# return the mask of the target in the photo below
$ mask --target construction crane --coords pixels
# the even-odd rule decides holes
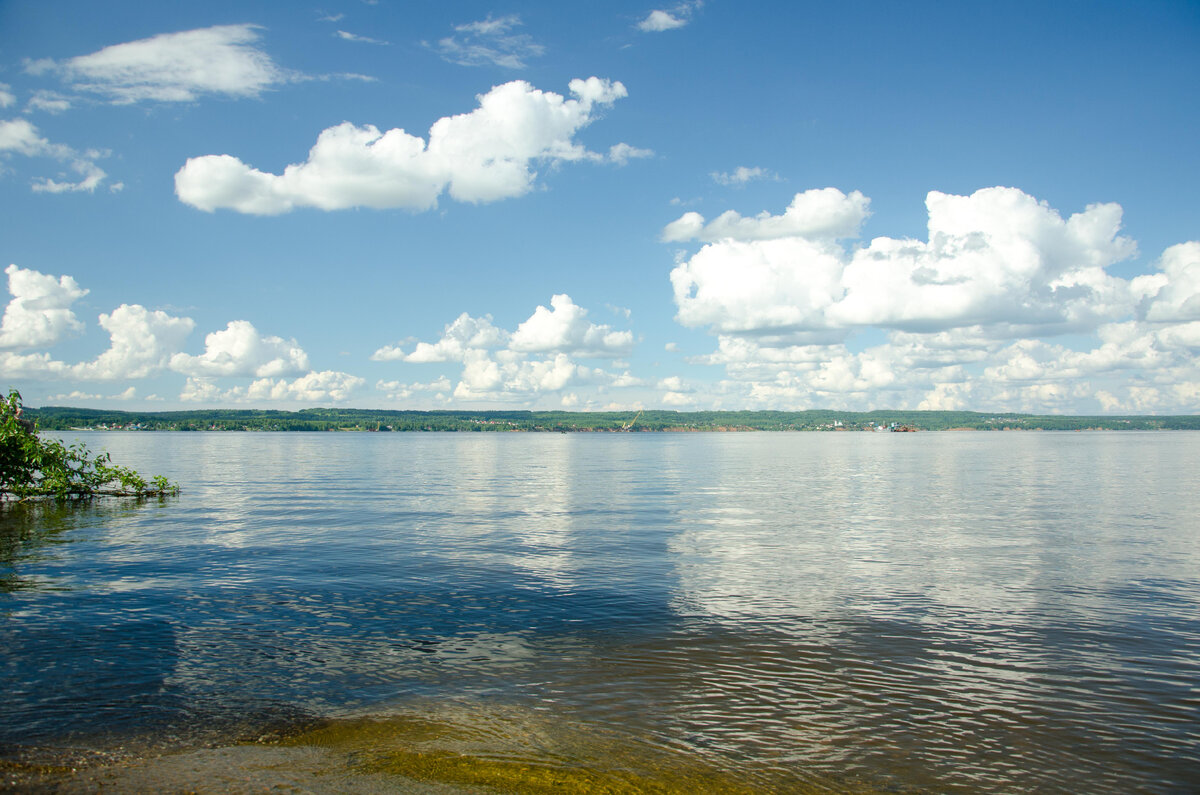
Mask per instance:
[[[634,417],[634,418],[627,423],[623,423],[621,427],[621,431],[630,431],[638,419],[642,415],[643,411],[639,409],[639,411]]]

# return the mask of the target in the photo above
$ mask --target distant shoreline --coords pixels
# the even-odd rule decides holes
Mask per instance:
[[[1094,430],[1200,430],[1200,415],[1169,415],[1078,416],[954,411],[892,411],[850,412],[815,410],[794,412],[772,411],[638,411],[616,412],[519,411],[421,411],[321,408],[292,411],[224,409],[152,412],[133,412],[63,407],[26,409],[42,430],[67,431],[267,431],[418,432],[441,431],[472,432],[758,432],[769,431],[832,432]]]

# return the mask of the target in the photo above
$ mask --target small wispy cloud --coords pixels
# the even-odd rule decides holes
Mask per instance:
[[[454,26],[455,35],[440,39],[435,48],[444,60],[464,66],[477,66],[492,65],[513,69],[524,69],[528,59],[540,56],[544,53],[544,46],[536,42],[529,34],[513,32],[523,24],[519,16],[510,15],[497,18],[489,17],[484,20]]]
[[[653,150],[635,147],[626,143],[622,142],[610,147],[609,154],[609,160],[614,163],[621,166],[625,165],[632,159],[646,158],[653,157],[655,153]]]
[[[684,2],[677,5],[668,10],[654,9],[647,17],[637,24],[637,29],[643,32],[661,32],[686,26],[691,20],[693,13],[703,6],[702,0],[694,0],[690,2]]]
[[[335,23],[340,21],[345,17],[345,13],[338,13],[336,14],[324,14],[318,17],[318,22],[324,22]]]
[[[335,80],[350,80],[362,82],[378,82],[378,78],[373,76],[356,73],[345,72],[343,73],[337,73],[321,75],[313,79],[325,82],[329,82]]]
[[[717,184],[728,186],[741,186],[756,180],[780,181],[780,177],[775,173],[760,167],[752,167],[740,166],[732,172],[711,172],[710,176]]]
[[[95,188],[107,177],[106,173],[87,157],[83,157],[71,161],[69,165],[72,171],[81,178],[76,182],[66,178],[59,180],[44,178],[31,184],[34,192],[43,193],[94,192]],[[117,192],[124,187],[122,182],[119,189],[114,186],[113,192]]]
[[[379,45],[390,45],[390,42],[365,36],[355,34],[342,30],[338,30],[334,35],[338,38],[347,41]]]
[[[70,109],[71,105],[71,98],[53,91],[38,90],[27,104],[27,110],[34,111],[42,111],[54,114],[58,114]]]
[[[28,157],[45,157],[60,161],[79,177],[79,181],[71,181],[60,174],[60,179],[42,178],[34,181],[31,186],[34,191],[43,193],[92,192],[108,175],[96,165],[95,160],[108,156],[108,152],[92,149],[81,152],[67,145],[54,143],[41,136],[35,126],[24,118],[0,122],[0,156],[22,155]]]
[[[662,10],[654,10],[643,20],[637,25],[638,29],[644,32],[660,32],[685,26],[687,21]]]

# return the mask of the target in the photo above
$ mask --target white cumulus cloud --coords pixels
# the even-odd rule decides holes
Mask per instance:
[[[71,276],[56,277],[11,265],[6,270],[11,298],[0,321],[0,372],[11,380],[122,381],[141,379],[172,371],[190,376],[182,400],[234,400],[238,402],[286,401],[315,402],[344,400],[365,382],[359,377],[340,372],[311,370],[307,355],[295,340],[261,334],[248,320],[228,322],[226,328],[206,335],[204,352],[193,356],[182,351],[195,325],[194,320],[127,303],[98,316],[98,326],[109,334],[109,347],[92,360],[72,364],[55,359],[49,352],[28,350],[51,347],[84,329],[71,306],[88,293]],[[217,378],[256,378],[249,386],[222,388]]]
[[[445,401],[453,388],[453,384],[448,378],[441,376],[433,381],[426,383],[417,382],[405,383],[398,381],[385,381],[381,380],[376,383],[376,390],[383,393],[388,400],[395,401],[408,400],[419,394],[433,395],[436,400]]]
[[[4,270],[8,277],[8,290],[12,297],[0,321],[0,350],[22,350],[52,346],[69,335],[81,332],[84,328],[71,309],[73,303],[87,294],[87,290],[80,287],[72,277],[64,275],[58,278],[11,264]]]
[[[190,318],[172,316],[160,310],[150,310],[138,304],[122,304],[111,312],[99,314],[98,323],[110,336],[109,348],[92,360],[71,364],[53,359],[48,353],[16,354],[0,354],[0,370],[11,377],[35,380],[68,379],[87,381],[114,381],[143,378],[158,374],[168,368],[171,357],[180,350],[195,325]],[[58,337],[46,335],[38,343],[38,347],[48,347],[58,341]]]
[[[208,334],[205,339],[205,352],[197,356],[180,353],[175,354],[170,361],[171,368],[184,374],[196,376],[240,376],[264,378],[300,374],[309,370],[308,356],[294,339],[286,340],[277,336],[263,336],[249,321],[237,320],[228,323],[226,329]]]
[[[694,239],[709,241],[728,239],[742,241],[768,240],[792,237],[802,237],[817,240],[830,240],[856,236],[863,222],[869,215],[869,199],[856,190],[846,195],[836,188],[812,189],[797,194],[781,216],[772,216],[766,211],[748,219],[733,211],[727,211],[707,224],[699,213],[688,212],[664,228],[661,237],[664,242],[682,242]]]
[[[29,380],[49,380],[70,375],[70,366],[63,362],[55,360],[47,353],[34,353],[26,354],[9,351],[0,351],[0,372],[11,382]]]
[[[211,377],[195,376],[188,378],[180,394],[180,399],[187,402],[212,403],[276,403],[289,402],[315,404],[334,402],[339,403],[349,400],[365,383],[364,379],[339,371],[313,371],[293,380],[265,378],[256,380],[246,387],[239,386],[223,389]]]
[[[702,0],[691,0],[687,2],[682,2],[667,10],[657,9],[653,10],[635,26],[642,32],[661,32],[681,28],[688,24],[693,14],[703,5]]]
[[[725,333],[774,333],[823,331],[829,326],[825,316],[843,295],[841,280],[844,265],[837,253],[822,243],[796,237],[761,241],[725,240],[705,246],[689,260],[679,265],[670,273],[680,322],[689,327],[708,326]]]
[[[478,203],[519,196],[531,190],[537,175],[533,164],[604,159],[573,140],[575,133],[593,120],[595,111],[627,95],[623,84],[594,77],[570,81],[572,99],[536,89],[522,80],[503,84],[478,97],[479,107],[469,113],[440,119],[430,127],[428,142],[399,128],[382,133],[371,124],[361,128],[348,122],[323,130],[304,163],[290,165],[279,175],[262,172],[227,154],[190,158],[175,176],[176,193],[181,201],[205,211],[227,208],[243,213],[273,215],[304,206],[332,210],[354,207],[399,208],[417,211],[433,208],[443,190],[459,201]]]
[[[1103,268],[1134,255],[1137,247],[1119,234],[1121,210],[1116,204],[1094,205],[1066,220],[1046,205],[1014,188],[987,188],[966,197],[929,193],[929,241],[877,238],[850,253],[834,242],[865,219],[867,199],[830,190],[799,194],[784,215],[747,219],[728,213],[701,228],[693,221],[691,236],[715,240],[671,273],[681,323],[688,325],[711,325],[723,332],[844,329],[874,326],[929,331],[983,324],[1016,336],[1034,329],[1091,328],[1130,309],[1130,284],[1109,276]],[[683,238],[686,215],[668,227],[675,239]]]
[[[23,119],[0,121],[0,152],[10,152],[30,156],[44,155],[58,159],[66,159],[74,155],[72,148],[59,144],[53,144],[39,134],[37,128],[27,120]]]
[[[1134,242],[1121,234],[1121,207],[1099,203],[1067,217],[1015,188],[986,188],[964,197],[930,192],[928,240],[878,238],[848,249],[839,240],[865,217],[865,198],[837,224],[828,222],[840,194],[826,194],[810,215],[798,201],[781,216],[727,216],[723,229],[691,213],[672,223],[665,238],[709,240],[696,253],[681,257],[671,275],[680,323],[710,329],[719,342],[713,354],[690,358],[691,363],[723,366],[726,375],[712,400],[742,407],[796,409],[809,407],[863,409],[878,407],[1091,413],[1098,411],[1200,411],[1200,326],[1200,241],[1170,246],[1154,272],[1127,280],[1110,275],[1106,268],[1137,254]],[[861,333],[881,341],[856,351],[849,344]],[[1052,339],[1073,334],[1072,345]]]
[[[1135,278],[1133,282],[1136,290],[1147,294],[1149,299],[1146,305],[1145,318],[1151,321],[1185,321],[1200,320],[1200,242],[1193,241],[1168,247],[1160,261],[1161,273]]]
[[[315,403],[330,401],[335,402],[344,402],[365,384],[365,380],[347,373],[336,371],[313,371],[293,380],[263,378],[255,381],[247,389],[247,398],[252,401],[281,400]]]
[[[530,359],[502,353],[493,358],[482,350],[468,356],[460,379],[454,390],[454,398],[465,401],[527,401],[547,393],[557,393],[571,386],[611,382],[614,375],[598,368],[590,368],[574,362],[565,352],[539,359]]]
[[[507,344],[511,334],[494,326],[490,315],[475,319],[467,313],[462,313],[456,320],[446,326],[442,337],[435,343],[418,342],[412,352],[406,354],[401,345],[381,347],[370,358],[376,361],[400,360],[415,363],[452,362],[463,361],[468,351],[501,347]]]
[[[167,366],[172,355],[181,348],[194,327],[194,323],[190,318],[174,317],[160,310],[150,310],[140,305],[123,304],[110,313],[99,315],[99,323],[110,335],[110,347],[93,361],[75,365],[72,371],[75,377],[87,380],[114,380],[143,378],[161,371]]]
[[[644,32],[660,32],[685,26],[687,21],[668,12],[660,10],[653,10],[649,15],[638,24],[638,29]]]
[[[830,322],[845,325],[886,325],[915,328],[946,328],[980,323],[1038,327],[1086,328],[1128,310],[1128,284],[1107,275],[1103,268],[1136,254],[1134,242],[1119,235],[1122,208],[1114,204],[1094,204],[1065,220],[1049,206],[1013,188],[988,188],[964,197],[931,192],[926,202],[929,210],[929,242],[875,238],[867,248],[856,251],[843,273],[844,298],[830,312]]]
[[[633,336],[631,331],[614,331],[609,326],[590,323],[587,319],[587,310],[575,304],[568,295],[560,294],[552,296],[550,309],[539,305],[532,316],[518,326],[511,339],[510,348],[515,351],[530,352],[567,352],[593,357],[623,356],[629,353],[633,345]]]
[[[407,353],[403,344],[381,347],[370,357],[377,361],[401,361],[409,363],[461,363],[462,369],[452,394],[459,401],[501,401],[532,400],[579,385],[626,387],[641,383],[628,374],[582,365],[576,359],[599,358],[615,359],[631,352],[634,342],[632,332],[590,322],[587,310],[575,304],[567,294],[553,295],[549,308],[541,305],[512,332],[494,326],[491,316],[476,318],[464,313],[445,327],[441,338],[431,343],[419,342]],[[378,388],[396,399],[407,398],[420,391],[435,391],[444,399],[450,390],[439,380],[426,387],[398,382],[380,382]]]

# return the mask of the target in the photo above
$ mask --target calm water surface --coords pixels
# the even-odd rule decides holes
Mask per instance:
[[[751,434],[78,434],[92,450],[184,485],[177,499],[99,502],[87,507],[5,506],[0,512],[0,754],[14,758],[33,749],[190,748],[234,743],[283,726],[398,727],[392,740],[508,764],[608,772],[694,762],[761,791],[1188,792],[1200,783],[1200,433],[1085,433]]]

